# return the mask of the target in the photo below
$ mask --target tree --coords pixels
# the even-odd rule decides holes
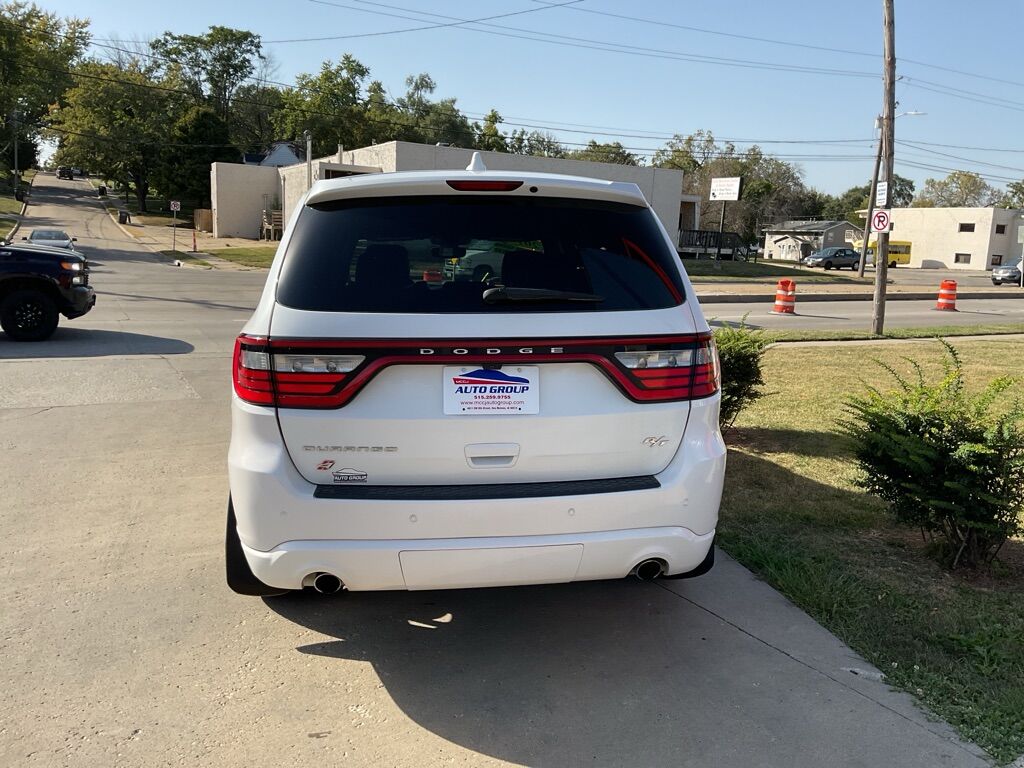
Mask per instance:
[[[77,83],[65,93],[61,105],[53,107],[50,117],[51,132],[59,141],[56,159],[58,163],[81,166],[110,179],[124,180],[134,184],[140,211],[145,211],[152,174],[169,139],[171,127],[183,110],[182,97],[156,78],[154,71],[136,60],[126,70],[105,62],[87,61],[74,70]]]
[[[151,42],[153,53],[171,60],[164,68],[169,76],[179,78],[193,94],[197,101],[207,100],[223,120],[229,120],[231,101],[237,90],[254,72],[258,61],[262,58],[260,37],[252,32],[220,26],[211,26],[205,35],[179,35],[167,32]]]
[[[653,156],[653,164],[657,167],[673,168],[684,171],[684,191],[708,200],[712,178],[738,176],[743,178],[743,189],[740,201],[727,205],[725,229],[738,232],[747,243],[758,239],[763,228],[774,221],[798,215],[812,215],[823,207],[826,201],[820,194],[806,189],[798,167],[764,154],[758,146],[739,151],[730,141],[720,145],[710,131],[699,130],[687,136],[677,135]],[[721,208],[718,204],[702,206],[701,228],[718,230]]]
[[[88,45],[88,22],[75,18],[65,18],[43,11],[33,3],[10,2],[0,4],[0,149],[0,165],[4,169],[13,164],[13,148],[12,135],[16,127],[20,142],[26,142],[19,149],[19,163],[23,170],[35,154],[41,123],[49,109],[74,82],[68,72],[81,58]],[[13,118],[17,111],[16,126]]]
[[[244,152],[258,152],[266,150],[278,137],[273,120],[275,113],[283,108],[284,102],[281,90],[272,86],[246,83],[237,89],[231,109],[228,123],[231,142]]]
[[[566,157],[570,159],[635,166],[640,166],[643,162],[644,158],[626,150],[620,142],[600,143],[590,139],[586,147],[568,152]]]
[[[163,195],[168,199],[182,200],[194,207],[204,207],[210,199],[210,167],[212,163],[238,161],[239,151],[231,144],[228,125],[209,107],[192,107],[176,122],[153,170],[153,181]]]
[[[979,174],[961,170],[954,170],[943,180],[927,179],[920,194],[913,202],[914,207],[980,207],[994,204],[998,198],[998,192],[985,182]]]
[[[515,154],[538,156],[556,158],[566,158],[567,150],[557,139],[553,134],[536,130],[528,132],[524,129],[519,129],[511,134],[508,138],[508,151]]]
[[[1002,197],[999,204],[1002,207],[1019,209],[1024,208],[1024,178],[1020,181],[1007,184],[1007,191]]]
[[[485,115],[483,124],[475,122],[472,125],[474,133],[474,145],[477,149],[500,152],[508,152],[507,135],[502,133],[498,127],[502,121],[502,117],[494,108]]]
[[[363,89],[370,70],[347,53],[338,64],[323,61],[319,72],[315,75],[304,73],[297,77],[295,87],[281,92],[282,107],[270,117],[281,139],[300,140],[305,130],[312,131],[314,156],[322,156],[335,152],[338,144],[349,146],[362,145],[367,137]]]

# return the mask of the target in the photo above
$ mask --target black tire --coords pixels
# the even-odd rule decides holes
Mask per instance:
[[[831,261],[826,261],[823,266],[825,270],[831,270],[833,265]]]
[[[0,303],[0,325],[11,340],[28,342],[42,341],[50,337],[58,327],[59,315],[58,310],[53,300],[44,292],[34,289],[22,289],[11,292]]]
[[[713,568],[715,560],[715,548],[713,540],[705,558],[697,567],[690,571],[678,574],[661,576],[661,578],[669,580],[678,580],[694,578],[701,576],[709,572]]]
[[[251,596],[272,596],[284,594],[289,591],[269,586],[258,579],[253,573],[245,557],[237,530],[237,525],[232,502],[229,496],[227,516],[227,527],[225,541],[225,559],[227,584],[231,590],[239,594]]]
[[[851,268],[851,271],[858,271],[859,267],[859,262],[855,262],[857,263],[852,264],[850,268]]]
[[[897,267],[897,263],[893,261],[888,263],[889,268],[895,268]]]

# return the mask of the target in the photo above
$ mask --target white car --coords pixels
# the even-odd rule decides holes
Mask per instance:
[[[720,372],[712,335],[669,236],[635,184],[556,175],[485,171],[477,155],[467,171],[391,173],[316,182],[284,232],[259,304],[235,343],[226,548],[227,584],[238,593],[267,595],[309,587],[321,592],[479,587],[622,578],[689,577],[710,570],[727,455],[718,427]],[[500,271],[482,282],[471,275],[438,276],[473,241],[490,241],[503,255]]]

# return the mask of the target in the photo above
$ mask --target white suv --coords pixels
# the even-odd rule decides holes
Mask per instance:
[[[710,569],[726,456],[719,429],[719,369],[711,333],[670,239],[636,185],[567,176],[483,171],[476,156],[468,171],[398,173],[316,182],[287,227],[258,306],[236,342],[226,557],[228,584],[238,593],[267,595],[311,586],[320,591],[460,588],[618,578],[695,576]],[[483,242],[502,256],[499,268],[477,277],[450,269],[471,244]]]

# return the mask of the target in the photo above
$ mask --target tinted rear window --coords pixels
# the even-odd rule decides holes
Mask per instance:
[[[649,209],[616,203],[554,198],[444,196],[331,202],[306,207],[300,214],[285,257],[276,300],[297,309],[346,312],[441,313],[544,311],[614,311],[664,308],[679,305],[685,292],[671,253]],[[539,289],[597,295],[600,301],[574,302],[561,300],[490,303],[483,301],[483,292],[496,287]]]

